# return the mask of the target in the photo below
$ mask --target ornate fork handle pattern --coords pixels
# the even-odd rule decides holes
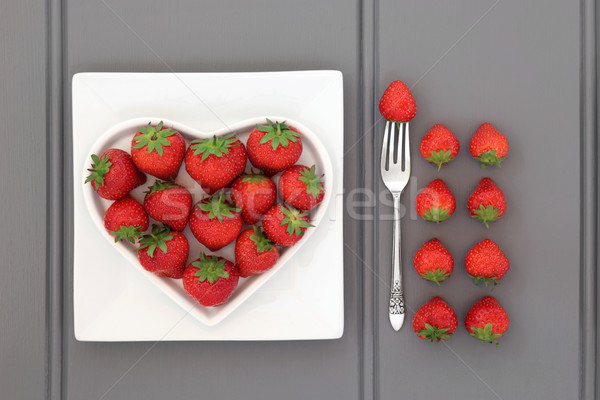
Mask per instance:
[[[401,286],[400,280],[395,280],[392,287],[390,299],[389,310],[389,314],[405,314],[405,306],[403,292]]]

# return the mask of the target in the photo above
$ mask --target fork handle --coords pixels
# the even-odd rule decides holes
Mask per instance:
[[[392,326],[397,332],[402,326],[404,321],[405,309],[404,297],[402,287],[402,274],[400,261],[401,257],[401,233],[400,210],[400,197],[401,193],[393,194],[394,213],[393,236],[393,257],[392,280],[389,307],[389,318]]]

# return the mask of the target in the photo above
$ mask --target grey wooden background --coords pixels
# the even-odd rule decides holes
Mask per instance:
[[[595,283],[597,215],[595,2],[558,0],[420,1],[361,0],[222,2],[78,0],[16,0],[0,2],[0,112],[5,149],[0,160],[2,219],[0,286],[0,399],[148,399],[181,398],[224,399],[432,399],[595,398]],[[470,246],[485,235],[497,241],[512,260],[512,269],[494,293],[510,314],[512,326],[499,347],[479,345],[460,328],[448,344],[432,345],[416,340],[408,324],[397,334],[390,329],[386,314],[392,225],[384,216],[390,213],[389,198],[358,210],[365,218],[345,218],[345,334],[336,341],[237,343],[81,343],[74,340],[72,313],[72,210],[70,168],[70,79],[74,73],[88,71],[262,71],[294,69],[338,69],[344,73],[345,109],[345,190],[364,188],[385,195],[376,167],[382,128],[376,106],[380,94],[391,80],[402,79],[412,87],[420,110],[411,128],[413,140],[413,180],[402,200],[405,206],[403,255],[407,302],[413,310],[437,293],[447,298],[462,319],[470,304],[488,292],[472,286],[462,268],[462,259]],[[489,232],[469,219],[464,206],[469,193],[484,174],[494,178],[509,198],[509,211]],[[417,220],[411,213],[415,193],[437,175],[448,181],[459,202],[456,215],[438,227]],[[456,274],[438,290],[415,276],[410,261],[419,245],[435,235],[444,241],[456,259]],[[468,137],[487,119],[509,137],[512,153],[502,169],[482,172],[468,156]],[[416,155],[416,142],[437,121],[454,130],[463,145],[459,159],[439,174]]]

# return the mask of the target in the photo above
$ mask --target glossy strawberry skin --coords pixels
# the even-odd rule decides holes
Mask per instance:
[[[456,200],[445,182],[440,179],[436,179],[427,185],[417,196],[415,202],[415,207],[418,215],[427,221],[436,222],[441,222],[449,218],[454,213],[456,206]]]
[[[195,152],[191,144],[188,148],[185,155],[185,168],[188,173],[202,188],[208,194],[212,194],[225,187],[228,187],[238,176],[244,172],[247,161],[247,153],[246,148],[242,142],[238,139],[233,146],[229,147],[229,153],[219,157],[213,154],[209,155],[204,161],[202,154],[194,154]]]
[[[118,149],[109,149],[104,152],[100,158],[108,157],[108,161],[112,164],[103,178],[103,183],[98,183],[98,187],[96,187],[96,180],[91,180],[92,186],[99,196],[108,200],[117,200],[126,196],[130,191],[146,182],[146,175],[137,169],[130,155],[125,151]]]
[[[277,187],[271,179],[265,176],[257,175],[242,175],[233,182],[231,189],[231,198],[233,203],[236,207],[241,209],[241,215],[245,223],[251,225],[257,223],[260,219],[276,201],[277,195]]]
[[[452,256],[450,253],[437,238],[435,238],[423,244],[415,254],[413,259],[413,263],[415,270],[420,277],[438,284],[448,278],[452,273],[454,265],[454,261]]]
[[[486,239],[476,244],[470,249],[465,258],[465,265],[467,273],[475,279],[476,285],[480,279],[483,279],[486,285],[491,281],[495,284],[507,273],[510,268],[510,263],[507,257],[496,243],[489,239]]]
[[[419,338],[434,341],[442,341],[447,339],[456,331],[458,324],[457,316],[453,309],[440,297],[435,297],[419,308],[414,315],[412,322],[412,326],[415,333]],[[425,334],[427,328],[426,324],[435,328],[437,334]],[[436,330],[445,330],[443,333]]]
[[[140,234],[147,230],[149,223],[148,216],[143,206],[136,200],[129,196],[125,197],[115,201],[107,210],[104,217],[104,225],[107,231],[113,236],[115,236],[112,232],[118,231],[123,227],[135,227]]]
[[[176,279],[182,278],[189,253],[189,243],[184,235],[176,231],[172,231],[173,239],[166,241],[167,249],[166,253],[160,249],[156,248],[151,258],[148,253],[148,248],[141,248],[137,250],[138,258],[143,268],[156,275]]]
[[[148,147],[135,148],[136,139],[143,133],[137,131],[132,140],[131,155],[136,166],[143,171],[162,180],[167,180],[176,179],[185,154],[185,150],[186,146],[185,141],[181,134],[177,132],[166,138],[170,142],[170,146],[163,146],[163,154],[161,155],[155,150],[148,153]],[[162,131],[170,128],[163,126]]]
[[[243,231],[239,236],[235,245],[235,253],[236,267],[239,269],[241,277],[247,277],[253,275],[262,273],[272,268],[276,263],[279,257],[279,251],[274,245],[270,250],[259,252],[256,243],[250,238],[254,233],[253,229],[250,228]]]
[[[322,202],[325,193],[322,187],[318,190],[317,197],[307,193],[307,184],[301,180],[302,174],[310,170],[310,168],[304,165],[294,165],[283,172],[280,178],[278,186],[279,187],[279,191],[284,201],[296,208],[302,210],[308,210],[312,209]]]
[[[231,296],[237,287],[239,279],[239,272],[232,262],[226,260],[225,265],[225,271],[229,274],[229,278],[219,278],[216,282],[210,283],[207,281],[200,282],[195,275],[199,269],[191,263],[187,267],[183,276],[183,286],[188,294],[202,305],[208,307],[217,306],[226,302]],[[200,259],[194,260],[199,261]]]
[[[260,141],[266,133],[255,128],[250,134],[247,141],[248,157],[253,166],[263,171],[268,176],[272,176],[294,165],[298,160],[303,150],[302,139],[300,138],[295,142],[290,141],[287,147],[280,145],[274,150],[270,142],[261,144]],[[295,132],[299,131],[292,126],[288,128]]]
[[[210,199],[206,198],[195,204],[192,210],[189,220],[189,225],[193,235],[200,243],[212,251],[218,250],[232,243],[237,237],[241,231],[242,225],[242,219],[239,212],[233,212],[233,218],[223,217],[222,222],[215,218],[211,219],[209,213],[200,209],[199,204],[205,203]]]
[[[509,318],[507,313],[501,306],[495,298],[490,296],[486,296],[481,299],[472,306],[468,311],[465,318],[465,326],[469,334],[484,342],[488,342],[497,343],[497,339],[505,333],[509,326]],[[489,323],[491,326],[491,332],[485,332],[486,327]]]
[[[493,125],[487,122],[481,125],[471,139],[469,147],[470,154],[476,159],[482,163],[482,168],[484,168],[488,165],[495,165],[499,167],[501,162],[505,159],[508,153],[509,147],[508,141],[504,135],[495,129]]]
[[[162,190],[146,194],[144,201],[144,207],[150,217],[168,226],[172,229],[180,232],[184,230],[187,225],[192,205],[192,197],[189,191],[179,184],[172,184],[177,187]]]
[[[410,90],[404,82],[398,80],[392,82],[386,89],[379,102],[379,109],[382,116],[388,121],[401,122],[407,122],[411,120],[415,117],[417,110],[416,102]]]
[[[455,159],[459,152],[460,148],[459,142],[455,135],[447,128],[440,124],[435,124],[421,140],[419,148],[420,153],[425,160],[438,166],[438,171],[440,170],[441,166]]]
[[[270,240],[279,245],[288,247],[292,246],[302,239],[307,228],[300,228],[303,234],[298,234],[294,231],[290,236],[287,231],[287,225],[282,225],[285,215],[281,208],[289,208],[280,203],[270,208],[265,214],[263,218],[262,225],[267,236]],[[299,219],[308,223],[310,219],[306,216],[301,216]]]
[[[492,179],[486,177],[481,180],[475,190],[470,196],[468,200],[467,207],[470,214],[476,219],[481,221],[489,228],[488,222],[492,222],[495,221],[504,215],[507,207],[507,202],[504,194],[500,188],[496,186],[496,185]]]

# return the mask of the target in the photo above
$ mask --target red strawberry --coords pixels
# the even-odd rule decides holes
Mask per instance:
[[[167,180],[176,179],[185,154],[185,141],[181,134],[175,130],[164,126],[162,121],[155,127],[149,123],[146,127],[139,127],[133,138],[131,145],[131,152],[134,162],[139,169],[162,180]]]
[[[443,180],[437,179],[430,183],[417,195],[415,203],[417,214],[425,220],[438,223],[447,219],[454,213],[456,206],[455,198]]]
[[[282,246],[292,246],[302,238],[305,232],[308,227],[314,227],[309,222],[308,214],[289,206],[279,203],[269,209],[263,218],[263,228],[268,238],[275,243]]]
[[[275,264],[279,257],[279,251],[272,241],[268,239],[260,228],[254,226],[253,228],[247,229],[241,233],[236,242],[235,249],[235,255],[236,265],[239,270],[242,277],[246,277],[264,272],[272,268]]]
[[[294,127],[286,125],[285,121],[280,123],[267,119],[267,125],[257,125],[255,129],[251,132],[247,142],[248,152],[248,156],[252,165],[264,171],[266,175],[271,176],[292,166],[297,162],[302,152],[302,140],[298,131]]]
[[[107,149],[100,158],[94,154],[91,157],[93,162],[92,167],[88,169],[91,173],[87,178],[85,182],[91,182],[94,189],[100,197],[110,200],[117,200],[126,196],[130,191],[146,182],[146,175],[137,169],[128,153],[119,149]]]
[[[492,124],[486,122],[481,125],[471,139],[469,149],[472,156],[481,162],[481,167],[484,168],[489,165],[494,165],[501,167],[500,163],[505,159],[509,149],[509,145],[506,137],[494,128]]]
[[[450,253],[437,238],[435,238],[423,244],[416,253],[413,259],[414,268],[419,275],[424,279],[435,283],[439,286],[441,282],[447,279],[452,273],[454,265],[454,261],[452,256]]]
[[[233,263],[221,257],[215,256],[208,256],[203,253],[201,253],[199,258],[189,264],[185,271],[183,278],[183,286],[188,294],[202,305],[207,307],[220,305],[224,303],[230,298],[237,286],[239,279],[239,274]]]
[[[440,297],[435,297],[419,308],[414,315],[412,322],[413,330],[421,339],[425,339],[431,342],[438,342],[448,339],[456,330],[458,324],[456,314],[452,308]]]
[[[190,145],[185,156],[185,166],[186,170],[191,177],[196,180],[206,193],[211,194],[227,186],[237,177],[244,172],[247,159],[246,149],[242,142],[236,137],[234,133],[224,136],[198,140],[194,140]]]
[[[234,241],[238,236],[241,231],[242,225],[242,221],[239,210],[226,201],[223,192],[213,195],[202,200],[195,205],[192,210],[189,221],[190,228],[195,238],[202,244],[212,251],[219,250]]]
[[[470,335],[478,339],[483,343],[488,342],[498,344],[497,339],[503,335],[507,330],[509,326],[509,319],[506,312],[494,297],[486,296],[481,299],[470,308],[465,317],[465,326]]]
[[[139,242],[138,258],[144,269],[153,273],[158,276],[163,276],[178,279],[182,277],[184,272],[185,266],[189,253],[189,243],[184,235],[167,227],[160,227],[153,224],[151,234],[144,235]]]
[[[387,120],[397,122],[407,122],[411,120],[415,117],[417,110],[416,102],[415,101],[410,90],[404,82],[398,80],[392,82],[387,88],[380,100],[379,109],[382,116]]]
[[[263,214],[275,203],[277,195],[277,190],[276,186],[271,179],[261,174],[251,174],[249,175],[243,175],[239,177],[233,182],[231,190],[231,197],[232,201],[236,207],[241,209],[241,214],[243,219],[247,224],[251,225],[259,221]]]
[[[134,244],[136,239],[140,238],[149,225],[148,215],[141,204],[130,196],[125,197],[115,201],[107,210],[104,217],[104,225],[108,232],[115,238],[115,243],[124,238]]]
[[[487,228],[489,228],[489,222],[493,222],[504,215],[507,205],[506,199],[503,193],[495,184],[491,179],[486,177],[481,180],[475,190],[469,197],[467,207],[472,217],[484,223]]]
[[[168,226],[175,231],[183,231],[187,224],[192,205],[192,197],[189,191],[181,185],[171,182],[163,182],[156,180],[154,184],[148,188],[144,201],[144,206],[150,217]]]
[[[489,239],[485,239],[472,247],[467,254],[465,260],[465,265],[467,273],[474,278],[476,285],[482,278],[486,287],[491,281],[495,286],[501,278],[509,271],[510,264],[508,259],[496,243]]]
[[[308,167],[303,165],[295,165],[286,170],[281,176],[279,182],[279,191],[284,201],[296,208],[303,210],[309,210],[313,208],[322,201],[324,194],[324,190],[320,177],[316,175],[315,166]]]
[[[421,140],[419,148],[420,154],[429,162],[438,166],[438,171],[440,170],[442,165],[454,160],[458,153],[460,148],[459,142],[455,135],[447,128],[440,124],[435,124]]]

